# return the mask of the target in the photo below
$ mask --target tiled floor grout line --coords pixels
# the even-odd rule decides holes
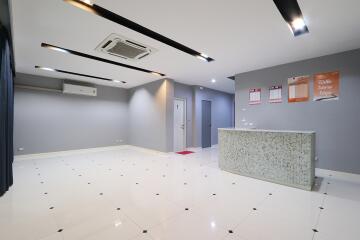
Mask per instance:
[[[325,202],[328,196],[329,184],[327,183],[331,183],[330,181],[332,176],[330,175],[328,180],[326,179],[324,177],[323,181],[325,181],[326,180],[327,184],[326,182],[325,192],[320,194],[324,194],[324,195],[321,202],[321,206],[319,206],[319,208],[321,207],[325,209],[320,209],[318,214],[314,228],[315,229],[318,231],[318,227],[319,225],[321,216],[324,210],[327,210],[324,207]],[[313,235],[312,240],[314,240],[317,233],[318,232],[314,232]]]
[[[61,226],[59,226],[57,221],[54,215],[54,213],[55,212],[51,211],[53,209],[50,209],[50,211],[49,215],[51,215],[51,217],[58,230],[59,231],[61,228]],[[52,207],[53,205],[50,201],[48,193],[45,198],[48,205],[48,208]],[[45,181],[45,178],[44,180],[41,174],[41,182],[43,182],[42,187],[44,191],[44,188],[46,188],[46,185],[48,185],[48,181]],[[51,234],[46,236],[42,236],[39,240],[40,240],[46,237],[51,236],[57,233],[55,232]],[[64,240],[64,237],[62,232],[58,232],[61,238],[62,239]],[[48,191],[45,189],[45,190],[47,193]]]

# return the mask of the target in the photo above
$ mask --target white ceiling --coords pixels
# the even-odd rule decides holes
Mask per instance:
[[[42,48],[39,45],[44,42],[155,71],[161,72],[176,81],[192,85],[199,85],[227,92],[234,92],[234,82],[226,77],[239,73],[353,49],[360,48],[360,0],[298,0],[311,34],[294,38],[272,0],[180,0],[176,1],[162,0],[93,0],[92,2],[140,24],[200,52],[205,53],[216,60],[208,63],[100,17],[77,8],[60,0],[12,0],[13,33],[15,50],[16,71],[22,73],[89,81],[96,83],[128,88],[157,80],[153,75]],[[136,63],[105,55],[94,50],[96,46],[111,33],[117,33],[160,50],[153,55]],[[34,69],[35,64],[43,66],[125,81],[128,84],[108,83],[103,81],[44,71]],[[212,78],[216,79],[217,83],[211,83]]]

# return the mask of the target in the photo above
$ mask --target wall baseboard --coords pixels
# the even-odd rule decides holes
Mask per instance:
[[[356,174],[344,172],[336,171],[325,169],[316,168],[315,170],[316,174],[314,175],[321,177],[330,177],[335,179],[344,181],[355,182],[360,183],[360,174]]]
[[[36,159],[40,159],[56,157],[60,157],[67,156],[75,154],[79,154],[95,152],[109,151],[110,150],[123,149],[128,147],[128,145],[118,145],[114,146],[100,147],[84,149],[69,150],[53,152],[39,153],[33,154],[15,155],[14,158],[15,161],[29,160]]]
[[[18,155],[14,156],[14,161],[18,161],[38,159],[69,156],[71,155],[78,154],[91,153],[107,151],[125,149],[131,149],[145,153],[152,154],[161,155],[165,156],[169,153],[162,152],[155,150],[145,148],[132,145],[118,145],[114,146],[102,147],[93,148],[72,150],[53,152],[42,153],[32,154]],[[323,177],[328,177],[330,176],[335,179],[340,180],[360,183],[360,174],[356,174],[331,170],[316,168],[316,176]],[[201,149],[201,147],[197,148],[193,147],[187,149],[192,150],[196,151]],[[217,145],[213,145],[212,148],[217,148]]]
[[[155,154],[167,154],[162,152],[150,149],[140,147],[131,145],[118,145],[114,146],[100,147],[84,149],[69,150],[53,152],[39,153],[33,154],[15,155],[14,157],[14,161],[31,160],[36,159],[40,159],[58,157],[62,157],[77,154],[91,153],[107,151],[123,149],[131,149],[146,153]]]

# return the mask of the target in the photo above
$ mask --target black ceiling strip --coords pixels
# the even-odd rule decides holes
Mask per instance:
[[[149,70],[133,66],[121,63],[106,59],[98,57],[83,53],[57,46],[45,43],[42,43],[41,46],[42,47],[51,49],[60,50],[67,53],[82,57],[88,58],[90,59],[99,61],[115,65],[131,69],[148,73],[160,75],[158,76],[165,76],[165,74],[154,71]]]
[[[63,0],[81,8],[94,13],[104,18],[119,24],[130,29],[154,39],[172,47],[196,57],[202,58],[208,62],[214,61],[214,59],[207,56],[182,44],[177,42],[158,33],[151,30],[132,21],[106,9],[98,5],[94,4],[88,4],[79,0]]]
[[[284,19],[289,25],[292,29],[295,36],[302,35],[300,34],[308,33],[309,31],[308,27],[306,25],[301,29],[295,29],[292,25],[292,24],[295,19],[303,19],[303,15],[297,0],[273,0],[276,6]]]
[[[57,72],[68,74],[79,76],[92,78],[97,79],[108,81],[117,82],[127,83],[124,81],[120,81],[107,78],[100,77],[84,74],[73,72],[57,69],[50,68],[38,66],[35,66],[35,68],[39,69],[52,71]]]
[[[235,76],[229,76],[228,79],[235,80]]]

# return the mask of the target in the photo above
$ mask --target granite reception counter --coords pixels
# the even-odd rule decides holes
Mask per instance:
[[[283,131],[271,130],[249,129],[219,129],[219,166],[222,170],[246,176],[307,190],[311,190],[314,182],[315,172],[315,132],[305,131]]]

